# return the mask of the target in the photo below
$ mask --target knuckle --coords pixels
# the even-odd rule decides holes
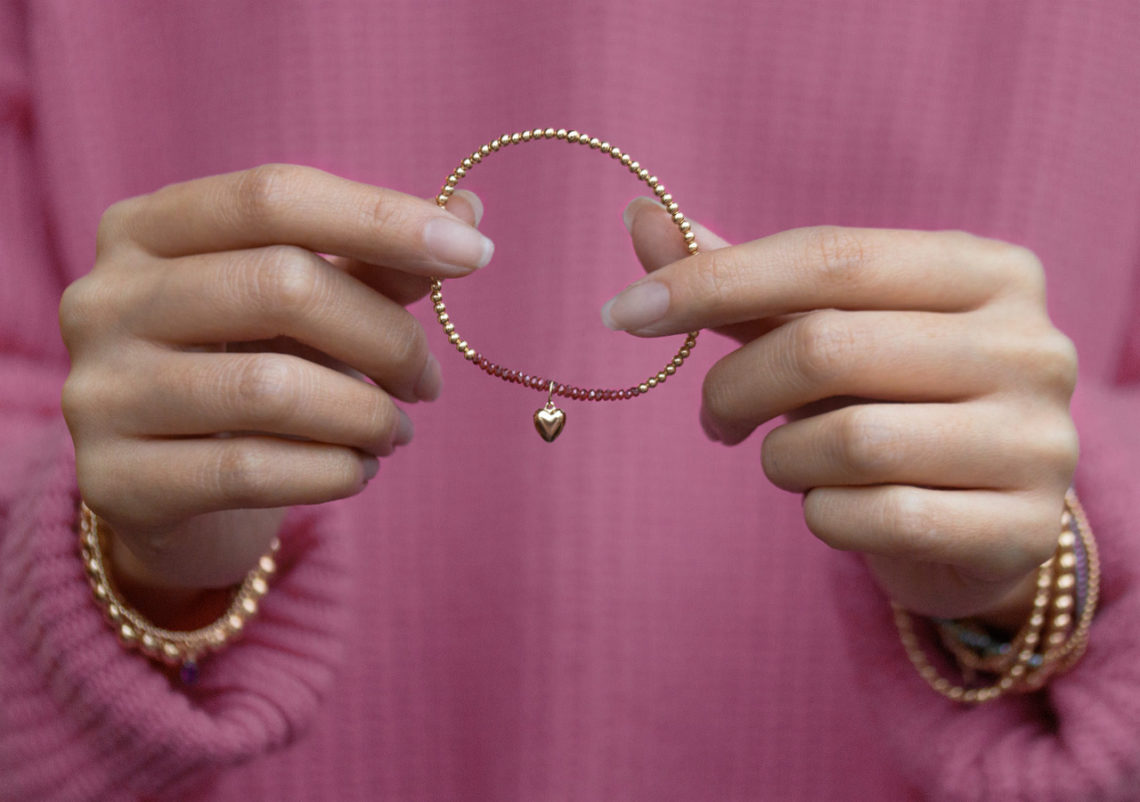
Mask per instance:
[[[1077,430],[1071,419],[1066,415],[1037,431],[1035,438],[1038,463],[1049,467],[1060,477],[1061,483],[1065,488],[1069,485],[1077,463],[1079,452],[1079,438]]]
[[[867,238],[856,229],[837,226],[822,226],[809,229],[804,256],[806,264],[822,275],[824,279],[838,286],[848,286],[860,280],[870,256],[870,246]]]
[[[271,479],[269,472],[272,463],[261,450],[252,443],[235,440],[227,442],[219,449],[212,477],[217,496],[227,508],[238,508],[259,506],[267,497]]]
[[[280,423],[292,414],[297,405],[299,376],[291,360],[287,357],[270,354],[260,354],[238,361],[231,387],[233,406],[247,417],[269,424]]]
[[[791,355],[792,362],[803,377],[813,384],[830,382],[842,375],[850,364],[858,345],[853,332],[846,324],[842,314],[828,311],[810,313],[794,323],[791,346],[795,352]]]
[[[360,222],[363,229],[376,231],[393,230],[400,230],[408,226],[409,214],[405,204],[400,202],[401,196],[397,193],[383,189],[376,189],[371,203],[362,204],[361,209],[362,218]]]
[[[879,528],[891,551],[903,552],[916,559],[929,558],[933,546],[941,541],[943,523],[925,496],[915,488],[901,486],[893,488],[885,494],[879,506]]]
[[[97,227],[96,236],[96,255],[101,255],[126,237],[127,222],[130,218],[137,199],[129,198],[114,203],[107,207],[101,217]]]
[[[252,291],[261,306],[271,315],[291,318],[305,313],[321,303],[327,290],[325,276],[311,253],[301,248],[287,245],[277,245],[263,248],[257,266],[251,273]]]
[[[284,202],[291,196],[298,171],[302,169],[293,165],[274,163],[266,163],[250,169],[241,174],[237,182],[235,193],[235,199],[239,216],[246,221],[261,221],[273,217]]]
[[[900,439],[892,428],[874,411],[862,405],[855,405],[836,412],[836,449],[841,459],[850,471],[859,476],[875,478],[889,475],[894,464],[894,458],[900,444]]]
[[[411,314],[400,309],[393,317],[386,329],[386,339],[385,348],[386,360],[392,367],[394,373],[408,381],[414,382],[424,367],[429,351],[426,335],[422,327]]]
[[[395,405],[391,401],[382,391],[375,390],[369,394],[370,399],[365,412],[366,441],[380,445],[384,451],[390,446],[398,424],[398,416]]]
[[[88,290],[93,280],[89,275],[77,280],[67,287],[62,294],[58,311],[61,334],[65,344],[71,351],[83,339],[94,317],[94,311],[92,301],[93,294]]]
[[[715,310],[738,291],[740,283],[740,267],[726,251],[710,251],[702,254],[691,262],[690,287],[692,298],[698,308]]]
[[[702,404],[709,416],[718,422],[730,424],[742,422],[742,412],[738,395],[734,388],[733,384],[725,375],[719,365],[714,365],[705,378],[702,385]]]
[[[1045,298],[1046,276],[1042,261],[1033,251],[1023,246],[1010,243],[999,243],[995,246],[1008,284],[1015,289],[1035,298]]]
[[[1039,339],[1037,352],[1035,360],[1044,379],[1046,386],[1058,390],[1067,398],[1071,396],[1075,388],[1078,374],[1078,356],[1076,347],[1072,340],[1054,329],[1050,334]]]

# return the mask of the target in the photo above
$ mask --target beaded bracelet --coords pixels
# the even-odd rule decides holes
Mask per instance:
[[[1070,489],[1066,495],[1057,552],[1038,570],[1034,603],[1026,624],[1010,643],[999,642],[978,626],[968,622],[935,620],[943,644],[955,659],[966,684],[957,686],[941,675],[928,660],[918,640],[910,614],[899,605],[892,603],[895,622],[908,657],[921,676],[938,692],[954,701],[976,703],[993,700],[1008,692],[1027,692],[1039,689],[1053,676],[1071,668],[1086,651],[1092,620],[1099,600],[1100,566],[1096,543],[1084,512],[1074,491]],[[988,684],[980,683],[981,674],[993,674],[994,680]]]
[[[122,599],[108,569],[104,555],[106,547],[105,534],[98,518],[86,504],[80,502],[79,534],[80,552],[95,599],[123,645],[167,665],[180,667],[179,676],[184,683],[193,683],[198,677],[198,661],[208,653],[218,651],[243,632],[248,622],[256,615],[261,597],[267,592],[269,579],[277,571],[275,558],[280,542],[275,538],[269,548],[235,591],[227,610],[218,620],[204,627],[190,631],[175,631],[156,626]]]
[[[547,404],[534,413],[533,420],[538,434],[547,442],[551,442],[561,433],[566,421],[566,413],[554,404],[554,396],[581,401],[615,401],[636,398],[662,384],[679,369],[695,347],[698,331],[688,332],[681,347],[664,367],[638,384],[619,389],[583,388],[538,375],[505,368],[482,355],[459,334],[443,300],[441,279],[432,278],[430,297],[438,320],[450,342],[464,358],[491,376],[547,393]],[[590,135],[573,130],[546,128],[535,128],[500,136],[474,150],[448,176],[435,200],[440,207],[446,207],[459,182],[486,157],[508,146],[540,140],[555,140],[585,146],[608,156],[625,167],[650,188],[669,214],[689,254],[696,254],[699,250],[691,224],[680,210],[678,204],[659,179],[621,149]]]

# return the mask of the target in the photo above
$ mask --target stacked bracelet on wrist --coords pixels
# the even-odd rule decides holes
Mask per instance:
[[[156,626],[123,600],[112,578],[105,559],[105,533],[101,532],[99,518],[81,501],[80,506],[79,538],[82,557],[95,600],[116,632],[121,643],[167,665],[180,666],[179,674],[184,683],[192,683],[197,677],[197,663],[206,654],[217,651],[241,634],[249,620],[256,614],[261,597],[267,592],[269,579],[276,571],[275,555],[280,544],[276,539],[234,592],[228,608],[220,618],[205,627],[189,631],[175,631]]]
[[[934,690],[955,701],[977,703],[993,700],[1008,692],[1027,692],[1039,689],[1053,676],[1068,669],[1078,661],[1087,647],[1089,631],[1099,597],[1100,568],[1096,544],[1075,492],[1070,490],[1066,495],[1058,547],[1053,557],[1039,568],[1033,608],[1025,625],[1009,643],[1000,641],[979,626],[970,622],[935,620],[943,644],[956,661],[964,682],[958,685],[943,677],[928,660],[918,640],[910,613],[893,603],[895,622],[909,658],[920,674]]]

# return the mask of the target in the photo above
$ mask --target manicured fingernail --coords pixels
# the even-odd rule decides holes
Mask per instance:
[[[416,397],[425,401],[432,401],[439,397],[442,386],[442,376],[440,364],[434,355],[429,354],[426,363],[416,384],[413,391]]]
[[[669,290],[662,282],[650,280],[645,280],[629,287],[612,299],[602,308],[601,317],[606,326],[613,330],[633,331],[641,329],[662,319],[668,311],[670,300]]]
[[[448,217],[438,217],[428,222],[424,229],[424,239],[427,249],[432,256],[444,265],[460,268],[465,272],[485,266],[490,260],[494,250],[493,242],[470,225]]]
[[[475,220],[475,225],[478,226],[482,219],[484,212],[484,207],[480,198],[473,192],[463,189],[459,189],[454,192],[453,197],[460,196],[464,198],[472,208]]]
[[[414,426],[411,419],[403,410],[399,410],[399,421],[396,432],[393,439],[393,445],[398,446],[406,445],[412,441],[414,434]]]
[[[365,482],[369,481],[377,475],[379,468],[379,462],[377,458],[373,456],[366,456],[362,461]]]

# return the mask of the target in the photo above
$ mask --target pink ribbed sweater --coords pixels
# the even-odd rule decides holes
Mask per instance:
[[[429,0],[163,3],[0,0],[0,690],[0,799],[46,799],[535,800],[1140,799],[1140,144],[1140,6],[1131,0],[1094,3],[735,0],[566,3]],[[855,558],[829,552],[803,526],[799,500],[764,481],[757,436],[731,450],[705,441],[695,421],[701,375],[728,346],[710,334],[668,387],[632,403],[570,406],[570,428],[553,447],[538,441],[528,419],[539,397],[474,372],[430,329],[448,385],[440,401],[411,408],[418,435],[356,500],[294,512],[284,531],[283,573],[244,641],[205,664],[198,686],[179,688],[115,642],[89,598],[72,533],[76,499],[72,447],[57,406],[67,362],[54,315],[61,289],[90,268],[96,223],[108,203],[177,180],[275,161],[308,163],[347,176],[430,197],[460,156],[495,134],[536,125],[579,127],[624,147],[661,176],[688,212],[735,242],[816,223],[965,229],[1031,246],[1048,266],[1051,315],[1081,351],[1081,381],[1075,408],[1083,446],[1077,482],[1104,552],[1104,599],[1085,661],[1042,693],[971,710],[935,696],[906,663],[882,596]],[[508,364],[608,386],[643,375],[676,347],[605,332],[596,318],[600,304],[639,274],[618,214],[639,185],[596,154],[547,143],[504,153],[470,179],[488,207],[483,226],[499,246],[493,265],[450,290],[451,305],[483,352]]]

